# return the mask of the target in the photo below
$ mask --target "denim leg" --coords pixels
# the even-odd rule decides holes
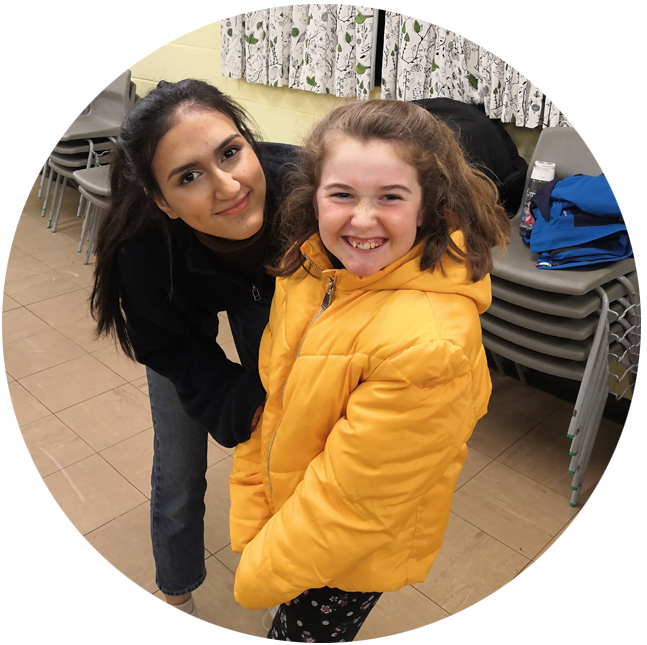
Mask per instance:
[[[151,536],[156,569],[156,584],[165,595],[177,596],[189,593],[201,585],[206,576],[204,561],[204,525],[208,431],[200,424],[188,416],[182,408],[174,385],[167,379],[147,367],[147,374],[154,431],[154,453],[151,483]]]

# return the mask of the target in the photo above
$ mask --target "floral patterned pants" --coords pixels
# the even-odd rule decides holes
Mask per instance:
[[[280,605],[267,636],[268,639],[299,642],[348,642],[354,639],[367,616],[379,599],[382,593],[346,592],[334,588],[324,587],[305,591],[293,600]]]

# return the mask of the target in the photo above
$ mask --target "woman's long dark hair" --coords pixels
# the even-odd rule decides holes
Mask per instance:
[[[122,124],[110,170],[110,205],[102,220],[98,234],[93,289],[90,301],[91,313],[97,325],[96,336],[108,335],[114,337],[128,357],[135,358],[121,306],[119,278],[117,267],[117,255],[122,244],[141,235],[151,227],[159,228],[170,242],[169,219],[156,205],[154,197],[162,195],[152,171],[152,163],[159,141],[177,122],[181,111],[192,108],[218,111],[231,119],[238,130],[258,155],[257,134],[249,116],[235,101],[210,84],[195,79],[187,79],[174,83],[162,81],[146,96],[136,103]]]

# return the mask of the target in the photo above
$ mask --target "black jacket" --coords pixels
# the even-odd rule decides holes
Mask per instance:
[[[269,309],[274,290],[274,279],[261,268],[250,278],[238,275],[219,265],[216,256],[197,239],[193,230],[180,219],[171,222],[170,244],[162,231],[151,228],[144,235],[125,244],[120,249],[118,263],[122,304],[129,335],[137,360],[171,381],[175,385],[184,410],[204,425],[218,443],[229,448],[249,438],[253,413],[266,399],[258,374],[258,352],[260,339],[269,317]],[[280,203],[281,180],[284,173],[284,163],[294,160],[295,147],[281,144],[261,144],[260,160],[266,177],[269,204],[275,206]],[[215,340],[218,333],[218,312],[228,312],[234,340],[242,365],[231,362]]]
[[[499,192],[502,205],[511,217],[516,214],[523,196],[528,164],[518,153],[516,145],[499,120],[492,119],[486,115],[483,106],[470,104],[446,98],[417,99],[414,103],[424,108],[434,116],[445,123],[459,134],[461,142],[471,161],[479,166],[482,171],[494,182]]]

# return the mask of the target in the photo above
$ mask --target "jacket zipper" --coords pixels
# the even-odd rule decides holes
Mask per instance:
[[[255,302],[261,299],[261,295],[259,290],[258,289],[255,284],[251,285],[252,294]]]
[[[327,276],[328,282],[328,286],[318,312],[311,322],[303,336],[296,355],[283,387],[281,397],[281,417],[270,442],[266,462],[268,476],[268,480],[270,487],[270,495],[273,496],[273,489],[269,465],[271,452],[273,444],[279,428],[282,422],[283,402],[284,395],[288,380],[292,370],[299,356],[308,333],[322,313],[329,307],[332,297],[335,285],[335,280]],[[305,256],[308,261],[323,273],[322,269],[306,256]]]

